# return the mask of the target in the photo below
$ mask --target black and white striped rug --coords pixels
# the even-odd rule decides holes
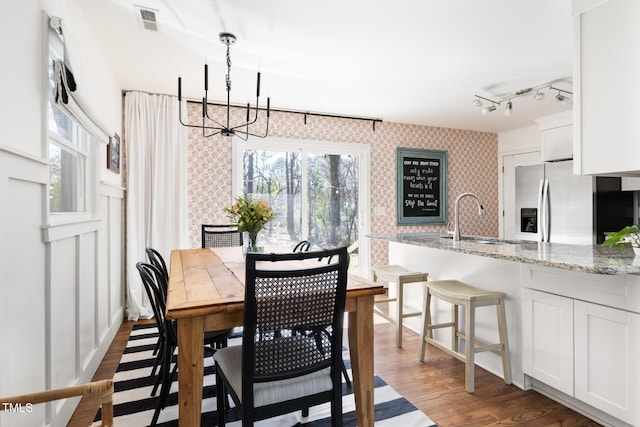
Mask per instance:
[[[157,339],[157,330],[154,324],[135,325],[117,370],[114,376],[114,425],[139,427],[148,425],[153,415],[157,398],[149,396],[155,379],[150,374],[154,359],[152,352]],[[375,426],[430,427],[437,427],[435,423],[395,391],[380,378],[375,376]],[[309,417],[302,419],[300,411],[256,423],[259,426],[330,426],[330,408],[328,404],[311,407]],[[216,425],[215,375],[212,368],[212,357],[206,357],[202,410],[202,426]],[[160,414],[158,426],[177,426],[178,409],[177,404],[177,380],[173,383],[167,406]],[[345,426],[356,426],[354,397],[352,390],[343,385],[343,416]],[[227,416],[227,425],[234,427],[242,425],[233,409]],[[344,351],[345,363],[350,374],[349,351]],[[231,338],[229,345],[240,344],[241,338]]]

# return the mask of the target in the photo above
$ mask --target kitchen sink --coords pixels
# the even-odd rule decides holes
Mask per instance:
[[[508,244],[508,242],[501,241],[497,240],[483,239],[478,239],[473,238],[469,239],[462,239],[468,241],[475,243],[486,244],[494,244],[499,245],[504,244]]]
[[[502,240],[489,238],[471,237],[462,237],[461,240],[462,241],[481,244],[502,245],[507,244],[517,244],[521,242]],[[451,239],[454,237],[451,235],[442,235],[441,238],[446,239]]]

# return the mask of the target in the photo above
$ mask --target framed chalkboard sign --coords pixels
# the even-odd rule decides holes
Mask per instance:
[[[397,225],[447,224],[447,151],[422,150],[403,148],[397,148]]]

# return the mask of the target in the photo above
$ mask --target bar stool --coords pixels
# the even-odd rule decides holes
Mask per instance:
[[[428,342],[465,363],[465,384],[467,392],[474,393],[474,375],[475,353],[486,351],[491,351],[501,354],[505,384],[511,384],[511,374],[505,310],[505,293],[487,291],[475,288],[457,280],[444,280],[424,283],[424,312],[420,343],[419,357],[420,361],[424,361],[425,355],[425,344]],[[480,307],[496,305],[499,337],[500,342],[495,344],[487,344],[475,338],[475,308]],[[452,304],[451,322],[446,323],[432,324],[431,319],[431,299],[432,295]],[[452,349],[433,339],[433,329],[445,328],[452,327]],[[463,306],[465,310],[465,328],[464,333],[460,332],[458,320],[458,306]],[[465,341],[464,354],[458,353],[458,337]]]
[[[402,348],[402,321],[404,318],[420,316],[422,313],[421,311],[405,313],[403,305],[404,298],[403,296],[405,284],[410,283],[426,282],[428,277],[428,273],[420,272],[413,272],[397,265],[387,265],[383,266],[373,266],[373,282],[380,280],[390,283],[395,283],[397,287],[397,298],[378,299],[374,300],[374,311],[379,315],[389,321],[396,324],[396,346]],[[397,309],[394,317],[385,313],[375,305],[383,303],[393,302],[397,300]]]

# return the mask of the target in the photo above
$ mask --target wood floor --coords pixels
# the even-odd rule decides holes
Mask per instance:
[[[375,325],[375,372],[399,393],[425,413],[441,427],[484,426],[600,426],[589,419],[533,391],[523,391],[516,387],[505,385],[501,379],[476,366],[474,395],[467,393],[464,388],[464,363],[431,346],[427,348],[428,358],[425,363],[420,363],[417,358],[419,336],[405,328],[402,349],[396,348],[393,325],[384,322]],[[112,378],[120,359],[134,322],[124,322],[96,374],[94,380]],[[69,424],[74,427],[85,427],[91,423],[99,405],[97,401],[83,398]]]

